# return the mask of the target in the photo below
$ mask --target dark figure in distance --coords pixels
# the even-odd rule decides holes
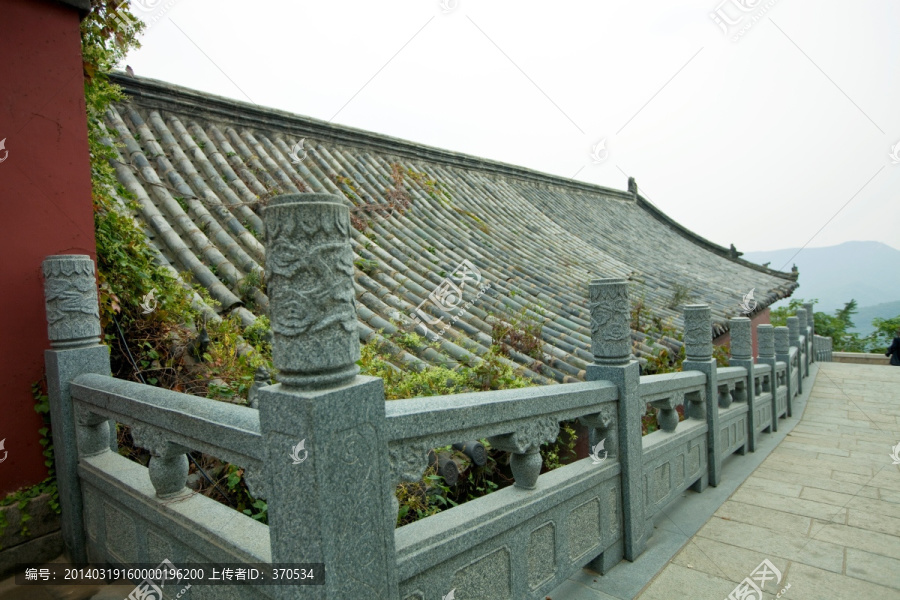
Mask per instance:
[[[891,356],[890,364],[894,366],[900,366],[900,329],[898,329],[894,338],[891,345],[885,355],[887,356]]]

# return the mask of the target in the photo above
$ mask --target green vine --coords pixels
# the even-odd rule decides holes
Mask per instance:
[[[31,500],[45,494],[49,495],[49,507],[57,514],[61,513],[54,463],[54,453],[50,427],[49,404],[49,397],[44,391],[42,382],[35,382],[32,386],[32,394],[35,401],[35,411],[42,416],[44,425],[39,431],[41,436],[40,443],[43,448],[44,463],[48,468],[48,477],[40,483],[17,491],[0,500],[0,507],[16,505],[20,515],[19,525],[22,536],[30,536],[30,532],[26,523],[32,518],[27,512],[27,508]],[[9,526],[6,510],[0,510],[0,538]]]

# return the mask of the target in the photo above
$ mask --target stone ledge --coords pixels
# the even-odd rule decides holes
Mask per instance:
[[[31,518],[26,523],[29,533],[26,537],[22,535],[21,514],[18,503],[0,508],[5,515],[8,525],[0,536],[0,577],[14,571],[16,563],[43,562],[51,560],[62,552],[63,547],[60,529],[61,524],[60,515],[54,512],[49,505],[50,496],[45,493],[30,500],[24,510]]]
[[[890,366],[890,358],[878,353],[863,353],[841,352],[832,352],[832,362],[841,363],[863,364],[874,365],[881,365]]]
[[[57,530],[39,537],[32,537],[14,547],[5,547],[0,553],[0,578],[16,573],[18,564],[34,563],[41,564],[48,562],[61,554],[64,548],[61,530]]]

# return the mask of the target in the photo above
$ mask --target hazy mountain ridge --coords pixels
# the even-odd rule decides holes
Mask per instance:
[[[851,318],[855,326],[848,331],[859,333],[865,335],[871,333],[874,329],[871,324],[873,319],[877,317],[886,319],[895,317],[900,315],[900,301],[896,301],[872,306],[860,307],[857,314]]]
[[[872,318],[876,316],[894,316],[898,313],[885,315],[881,312],[893,310],[892,304],[900,304],[900,251],[880,242],[861,242],[853,241],[830,247],[797,249],[797,248],[770,251],[746,252],[742,258],[760,264],[768,262],[771,268],[788,271],[794,263],[799,269],[799,288],[794,292],[793,298],[818,299],[815,310],[832,313],[851,299],[856,300],[861,312],[853,319],[856,325],[868,329]]]

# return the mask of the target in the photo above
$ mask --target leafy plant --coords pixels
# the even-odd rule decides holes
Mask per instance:
[[[542,337],[543,319],[547,315],[542,307],[535,305],[524,306],[519,312],[505,319],[494,317],[492,321],[492,344],[498,347],[504,356],[510,356],[512,349],[535,359],[543,359],[543,342]]]
[[[681,284],[676,284],[674,288],[672,297],[667,305],[668,308],[674,310],[681,306],[690,300],[691,296],[691,291],[689,287]]]
[[[16,505],[20,516],[20,531],[22,536],[30,536],[27,524],[32,518],[27,512],[28,505],[33,499],[45,494],[49,494],[48,507],[57,514],[61,513],[55,467],[50,418],[49,398],[45,390],[45,381],[32,383],[32,395],[35,401],[35,411],[42,416],[44,426],[37,431],[41,437],[39,442],[43,449],[42,453],[45,458],[44,464],[48,469],[48,476],[41,483],[13,492],[0,500],[0,507]],[[0,538],[9,526],[6,511],[0,511]]]
[[[378,270],[379,266],[378,261],[370,259],[359,258],[359,259],[354,260],[354,265],[362,272],[368,275],[372,275]]]

